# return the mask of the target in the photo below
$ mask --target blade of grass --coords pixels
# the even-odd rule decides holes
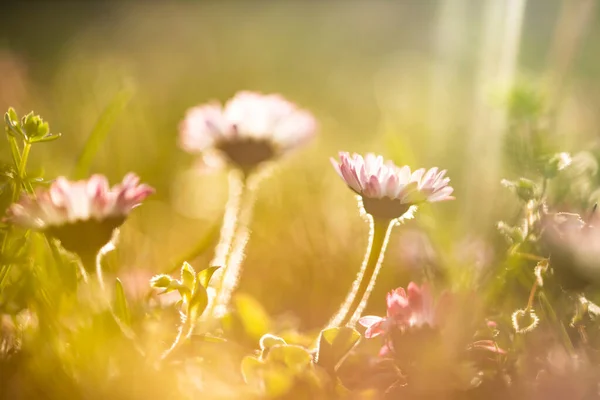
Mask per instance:
[[[540,301],[542,313],[550,317],[552,323],[557,327],[564,344],[567,348],[570,354],[574,354],[575,350],[563,323],[558,317],[546,295],[542,292],[539,292],[538,297]]]
[[[171,268],[165,274],[171,274],[180,269],[183,263],[187,261],[190,262],[204,253],[211,245],[215,240],[219,233],[220,227],[220,223],[214,223],[210,228],[208,232],[198,241],[197,245],[193,248],[186,254],[172,264]]]
[[[87,176],[91,167],[94,157],[102,144],[106,139],[111,129],[119,116],[123,111],[132,97],[134,92],[132,86],[126,86],[117,93],[110,102],[99,117],[78,158],[73,175],[73,179],[81,179]]]

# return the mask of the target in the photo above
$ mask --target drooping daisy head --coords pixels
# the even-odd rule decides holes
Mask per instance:
[[[111,188],[106,177],[99,175],[94,175],[86,180],[70,181],[63,177],[57,178],[48,189],[39,189],[35,196],[26,196],[10,206],[7,212],[7,221],[15,225],[44,232],[60,240],[65,249],[81,254],[84,250],[90,249],[96,251],[109,241],[114,230],[123,223],[132,209],[137,206],[154,191],[149,185],[139,184],[139,178],[132,173],[125,176],[122,182]]]
[[[350,188],[361,197],[366,212],[376,218],[387,219],[396,219],[405,214],[411,206],[426,202],[437,202],[455,199],[451,195],[453,191],[452,187],[448,186],[450,179],[445,176],[446,170],[440,170],[433,168],[426,170],[422,168],[412,172],[409,166],[398,167],[391,161],[384,161],[383,157],[369,153],[364,158],[356,153],[351,156],[348,152],[339,152],[340,160],[331,159],[334,168]]]
[[[191,153],[205,154],[215,150],[229,163],[245,172],[251,171],[261,163],[272,160],[300,146],[314,136],[316,129],[316,122],[313,116],[277,94],[266,95],[247,91],[243,91],[238,93],[223,106],[214,102],[189,109],[180,125],[180,144],[183,149]]]

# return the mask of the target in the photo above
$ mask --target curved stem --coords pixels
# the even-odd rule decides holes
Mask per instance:
[[[245,255],[245,249],[250,237],[250,231],[248,227],[251,219],[255,200],[256,188],[261,176],[255,175],[248,179],[243,179],[241,189],[238,195],[237,207],[236,211],[233,231],[230,238],[228,252],[226,255],[222,271],[218,276],[215,282],[216,293],[207,315],[216,318],[221,318],[226,311],[234,290],[237,287],[242,270],[242,265]],[[224,220],[224,225],[231,221]],[[226,218],[230,216],[227,209]],[[214,263],[211,265],[220,265]]]
[[[370,227],[369,242],[363,263],[360,271],[352,286],[352,288],[339,310],[329,323],[328,327],[349,326],[354,326],[358,320],[368,301],[369,296],[374,286],[383,261],[390,234],[395,223],[394,221],[373,219],[370,215],[369,217]]]
[[[115,239],[118,234],[118,231],[113,233],[113,238],[101,248],[96,255],[95,260],[95,265],[97,278],[103,301],[105,302],[115,322],[119,327],[121,331],[131,342],[133,346],[140,355],[144,356],[146,352],[140,345],[136,335],[132,328],[126,325],[117,314],[114,309],[114,307],[110,300],[106,295],[106,286],[102,266],[102,262],[107,253],[115,250]],[[89,280],[83,266],[86,262],[82,260],[81,268],[83,277],[85,283],[88,284]]]
[[[102,292],[105,292],[105,285],[102,266],[102,261],[106,254],[115,249],[112,239],[100,249],[96,256],[95,261],[96,272],[99,285]]]
[[[180,325],[177,335],[174,341],[170,347],[161,355],[160,359],[161,361],[166,359],[184,340],[191,336],[195,325],[194,321],[191,321],[191,318],[186,317],[185,322]]]

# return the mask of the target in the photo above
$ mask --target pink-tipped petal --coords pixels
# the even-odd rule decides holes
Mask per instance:
[[[355,153],[351,155],[346,152],[339,152],[339,163],[332,160],[335,169],[350,188],[365,198],[374,199],[381,199],[386,198],[393,201],[399,201],[395,204],[388,203],[382,207],[381,218],[395,218],[394,213],[398,213],[396,217],[400,217],[405,213],[407,208],[400,206],[405,204],[410,205],[451,199],[452,188],[447,185],[450,179],[444,178],[446,170],[441,171],[436,167],[427,170],[423,168],[415,170],[411,175],[411,170],[408,166],[398,167],[390,161],[385,161],[382,156],[378,156],[372,153],[367,153],[364,157]],[[370,203],[367,213],[377,212],[377,203]]]
[[[432,202],[436,202],[450,200],[455,199],[451,196],[450,196],[453,192],[453,188],[449,186],[447,186],[429,196],[428,201]]]
[[[365,338],[370,339],[378,336],[385,333],[384,327],[385,319],[380,319],[380,320],[370,325],[366,330],[364,334]]]
[[[69,181],[63,177],[58,177],[48,190],[39,189],[36,193],[36,197],[25,197],[9,208],[8,222],[29,228],[40,229],[94,219],[101,220],[117,216],[126,216],[136,206],[155,190],[147,185],[139,185],[139,178],[134,174],[128,174],[119,185],[109,188],[107,179],[101,175],[94,175],[87,180],[75,181]]]

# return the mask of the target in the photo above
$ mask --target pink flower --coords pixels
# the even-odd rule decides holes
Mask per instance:
[[[133,173],[126,175],[121,183],[110,188],[106,177],[97,174],[87,180],[75,181],[70,181],[63,177],[57,178],[47,190],[39,189],[34,197],[28,196],[11,205],[7,212],[7,220],[15,225],[21,226],[25,228],[43,231],[60,240],[65,248],[71,251],[79,252],[81,246],[91,239],[98,248],[107,243],[114,229],[122,224],[132,209],[140,204],[149,195],[155,191],[149,185],[139,184],[139,178]],[[93,237],[102,242],[97,244]]]
[[[402,288],[395,289],[387,294],[387,317],[383,318],[375,316],[368,316],[362,317],[358,322],[368,329],[365,332],[365,338],[371,338],[387,333],[391,329],[398,329],[403,330],[414,327],[420,327],[426,325],[433,326],[436,324],[435,317],[435,306],[428,285],[425,284],[420,287],[412,282],[408,286],[406,291]]]
[[[363,336],[368,339],[380,336],[385,340],[378,355],[385,357],[398,350],[393,345],[395,335],[409,332],[413,329],[426,328],[442,329],[446,323],[443,306],[452,300],[447,293],[436,304],[431,294],[429,286],[425,284],[419,286],[411,281],[406,290],[399,288],[387,293],[387,317],[366,316],[359,319],[359,323],[367,328]],[[481,349],[494,352],[498,354],[506,354],[506,350],[500,349],[493,340],[478,340],[469,345],[468,349]],[[417,336],[422,336],[422,332],[418,332]]]
[[[451,195],[453,191],[452,187],[448,186],[450,179],[445,176],[446,170],[439,171],[438,168],[420,169],[412,172],[409,166],[398,167],[391,161],[384,162],[383,157],[369,153],[364,158],[360,155],[341,152],[339,162],[332,158],[332,164],[340,176],[352,190],[362,197],[363,202],[366,212],[376,217],[394,219],[402,216],[411,206],[424,202],[435,202],[455,199]]]
[[[192,153],[203,153],[216,150],[235,166],[245,171],[249,171],[261,163],[278,157],[300,146],[314,136],[316,129],[316,121],[311,114],[276,94],[265,95],[258,93],[243,91],[238,93],[222,107],[219,103],[212,103],[195,107],[188,110],[185,118],[180,125],[180,144],[183,149]]]

